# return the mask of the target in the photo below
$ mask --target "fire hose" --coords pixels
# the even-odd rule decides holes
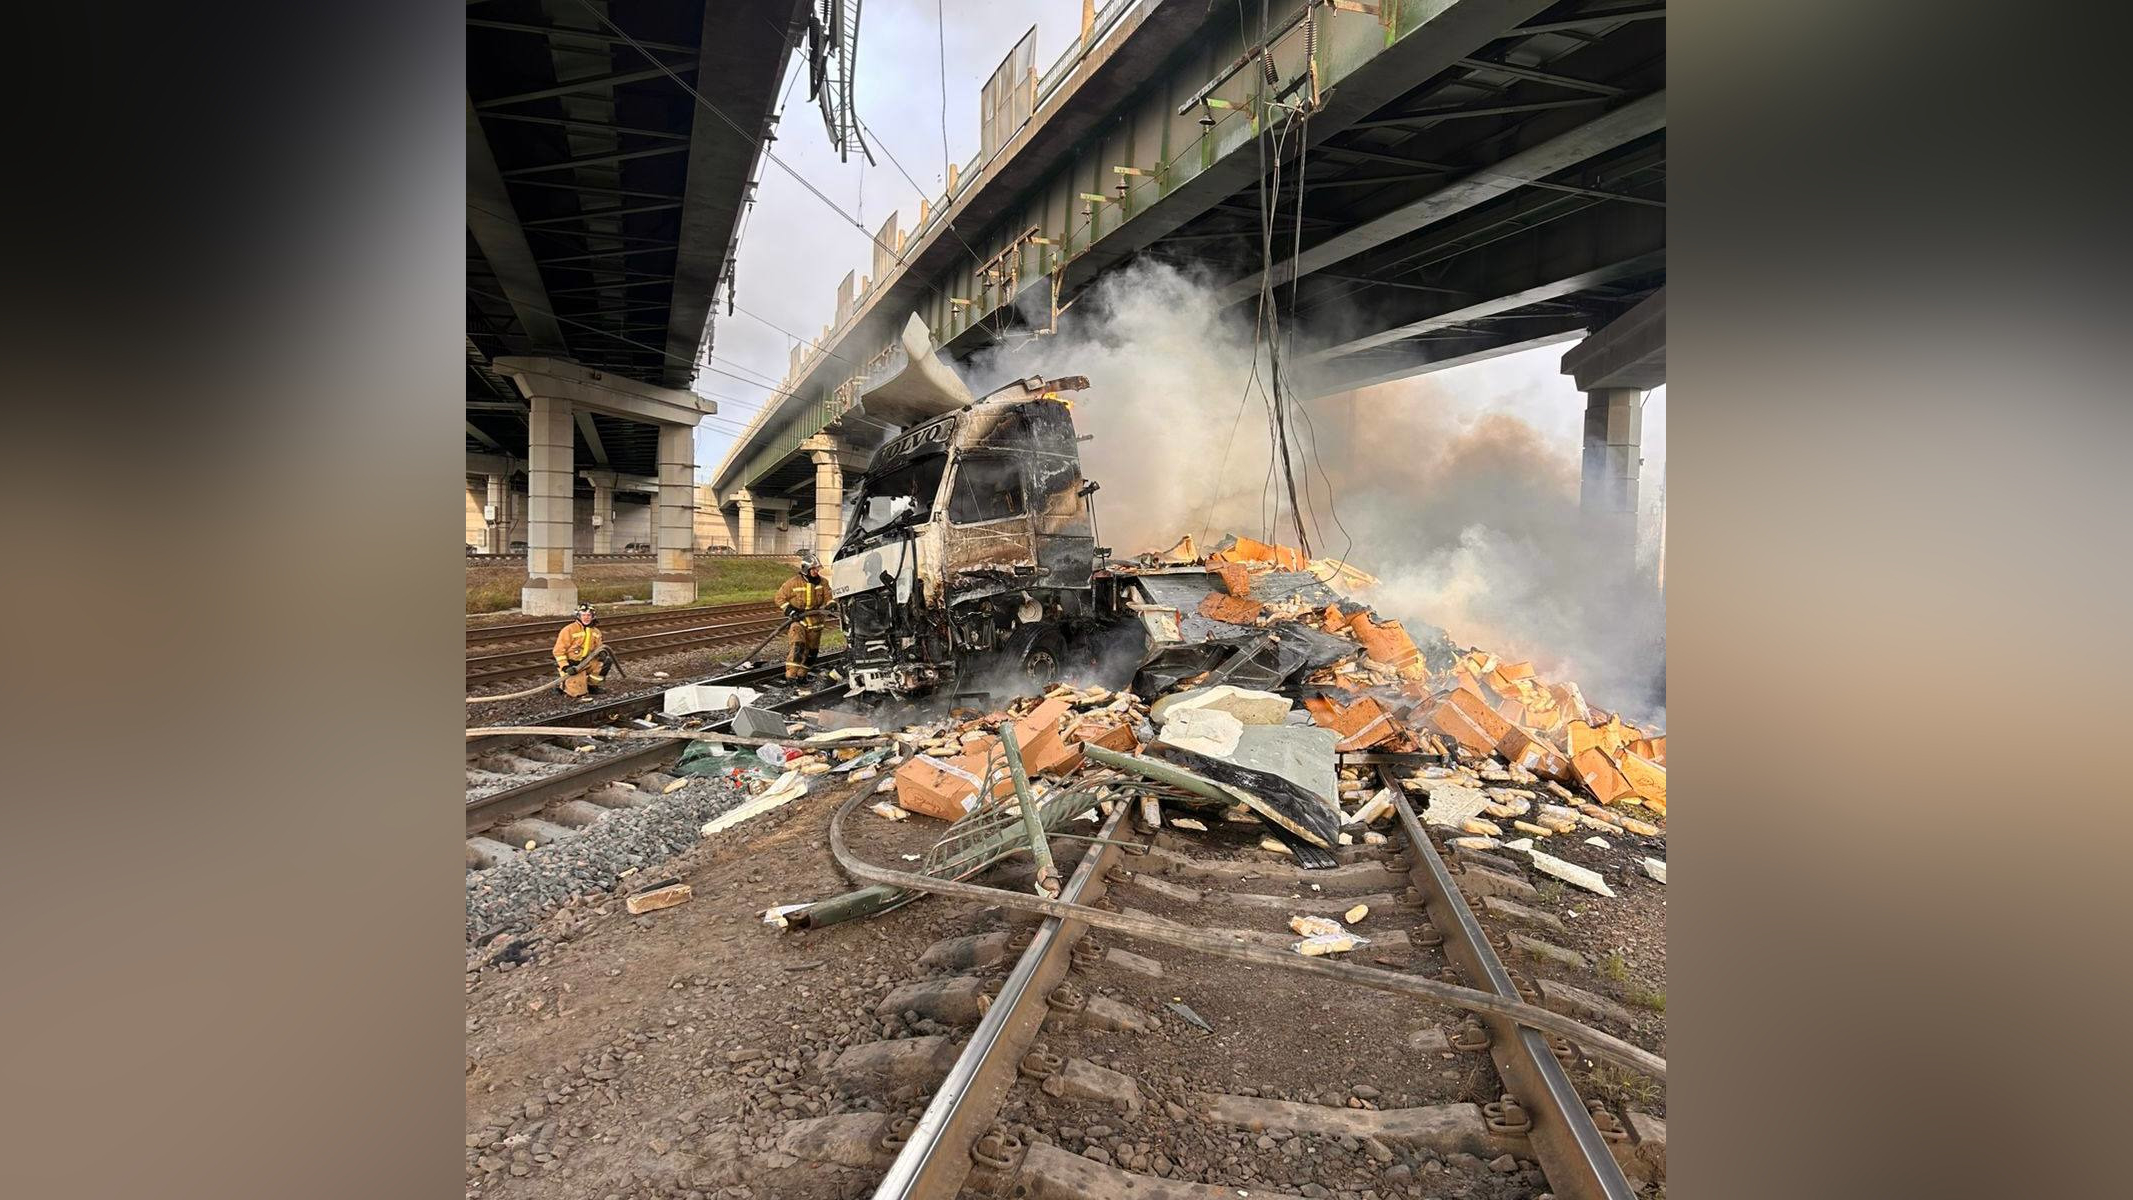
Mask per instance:
[[[594,663],[605,660],[618,678],[627,677],[611,647],[602,645],[584,659],[560,672],[558,676],[535,687],[512,693],[465,697],[465,704],[505,701],[528,698],[562,686],[570,678],[589,670]]]

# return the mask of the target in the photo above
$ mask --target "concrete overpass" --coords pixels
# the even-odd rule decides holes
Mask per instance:
[[[521,600],[528,614],[567,614],[576,604],[574,553],[619,550],[631,540],[650,540],[658,555],[652,602],[676,605],[694,600],[694,427],[717,406],[690,389],[711,339],[713,300],[730,267],[739,218],[749,199],[790,48],[805,34],[806,0],[603,0],[592,9],[571,0],[475,0],[467,5],[467,325],[466,442],[470,507],[481,516],[481,548],[502,552],[523,539],[530,575]]]
[[[1199,265],[1227,283],[1219,295],[1246,320],[1267,274],[1260,231],[1261,131],[1286,131],[1285,180],[1297,176],[1296,150],[1308,147],[1302,215],[1284,186],[1272,269],[1319,395],[1575,338],[1618,317],[1664,283],[1664,6],[1635,0],[1280,0],[1263,28],[1252,4],[1242,25],[1234,7],[1195,0],[1113,0],[1049,69],[1004,81],[1026,98],[1027,118],[998,136],[901,230],[899,213],[883,228],[870,273],[843,288],[817,346],[795,351],[784,383],[714,473],[711,485],[732,542],[748,551],[767,505],[814,522],[820,548],[835,544],[842,477],[881,433],[851,408],[870,382],[901,367],[894,335],[915,312],[951,354],[966,356],[1015,327],[1043,327],[1104,272],[1143,257]]]

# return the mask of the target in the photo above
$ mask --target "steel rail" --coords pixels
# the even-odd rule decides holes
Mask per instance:
[[[744,642],[753,637],[773,630],[784,618],[773,615],[695,627],[662,631],[614,639],[603,643],[617,652],[629,651],[638,653],[669,652],[701,646]],[[541,673],[554,669],[546,650],[530,649],[467,658],[466,681],[469,685]]]
[[[1490,1054],[1507,1089],[1531,1115],[1532,1127],[1527,1136],[1552,1192],[1568,1200],[1633,1200],[1635,1192],[1541,1032],[1488,1014],[1476,1014],[1491,1031]],[[1411,876],[1437,929],[1445,935],[1444,953],[1469,979],[1482,980],[1490,991],[1510,1001],[1522,998],[1420,822],[1393,770],[1380,766],[1379,777],[1392,794],[1399,821],[1413,849]]]
[[[690,742],[676,740],[647,742],[645,746],[537,778],[519,786],[465,801],[466,837],[536,812],[550,803],[589,791],[632,775],[654,770],[679,757]],[[762,705],[773,712],[789,712],[842,687],[833,683]],[[730,715],[706,722],[705,730],[714,732],[730,725]]]
[[[618,612],[600,617],[599,623],[604,635],[608,629],[635,628],[685,622],[711,616],[773,610],[772,602],[764,600],[679,608]],[[569,616],[536,621],[524,621],[467,627],[466,642],[469,646],[498,642],[526,640],[551,641],[559,630],[571,621]]]
[[[649,715],[663,706],[664,689],[574,708],[540,720],[548,724],[596,726],[614,720],[625,720]],[[667,686],[678,687],[699,684],[751,687],[782,681],[784,665],[781,661],[708,676],[692,680],[670,680]],[[515,734],[467,740],[467,757],[471,758],[528,740]],[[842,665],[843,651],[832,651],[817,658],[815,669],[826,670]]]
[[[972,1169],[971,1147],[989,1127],[1044,1019],[1047,996],[1067,972],[1069,951],[1088,928],[1083,922],[1046,916],[1020,958],[874,1192],[875,1200],[947,1200],[958,1195]],[[1068,881],[1061,898],[1072,903],[1092,903],[1103,895],[1106,873],[1121,851],[1113,839],[1129,805],[1120,801],[1098,834],[1107,841],[1092,844]]]

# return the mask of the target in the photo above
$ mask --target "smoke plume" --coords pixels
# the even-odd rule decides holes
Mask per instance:
[[[1305,524],[1314,554],[1346,558],[1383,581],[1362,599],[1388,615],[1445,628],[1455,642],[1534,662],[1543,678],[1576,680],[1593,703],[1644,723],[1664,722],[1664,600],[1637,567],[1593,536],[1578,507],[1579,447],[1574,437],[1547,437],[1513,414],[1505,378],[1484,364],[1305,401],[1297,428]],[[1105,276],[1047,335],[1030,336],[968,364],[979,395],[1015,376],[1086,374],[1091,388],[1073,399],[1086,476],[1103,484],[1096,500],[1100,540],[1121,557],[1166,548],[1189,531],[1205,546],[1226,531],[1296,545],[1296,523],[1274,464],[1265,354],[1256,363],[1248,308],[1225,313],[1212,302],[1215,281],[1165,264],[1137,264]],[[1577,412],[1583,399],[1564,378],[1559,402]],[[1301,338],[1284,354],[1299,359],[1311,346]]]

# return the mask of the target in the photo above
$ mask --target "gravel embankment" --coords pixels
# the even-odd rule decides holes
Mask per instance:
[[[652,874],[669,858],[699,841],[701,825],[745,801],[747,793],[724,781],[701,779],[647,807],[615,810],[606,818],[548,846],[524,853],[521,860],[466,874],[466,935],[471,946],[501,933],[524,931],[571,896],[614,890],[622,872],[634,867],[640,876]]]

